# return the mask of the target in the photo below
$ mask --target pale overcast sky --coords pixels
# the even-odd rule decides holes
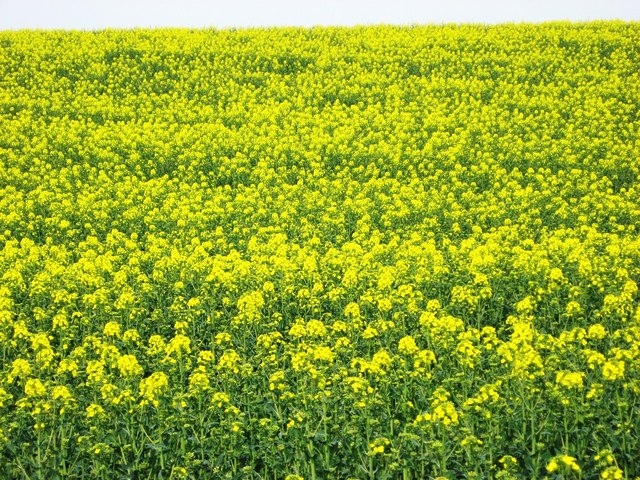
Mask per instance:
[[[429,24],[473,22],[491,23],[560,20],[583,21],[601,19],[640,20],[640,0],[448,0],[443,1],[397,0],[233,0],[229,1],[201,0],[0,0],[0,30],[31,28],[52,29],[87,29],[149,27],[240,27],[294,25],[302,26],[372,24]]]

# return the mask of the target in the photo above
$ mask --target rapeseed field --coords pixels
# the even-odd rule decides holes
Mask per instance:
[[[0,31],[0,477],[32,479],[505,479],[640,479],[640,23],[595,22],[578,24],[330,27],[227,30]]]

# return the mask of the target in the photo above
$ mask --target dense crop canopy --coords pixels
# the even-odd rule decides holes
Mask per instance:
[[[7,478],[532,478],[640,478],[640,314],[638,287],[640,280],[640,24],[602,22],[579,24],[224,30],[157,30],[78,32],[0,32],[0,477]]]

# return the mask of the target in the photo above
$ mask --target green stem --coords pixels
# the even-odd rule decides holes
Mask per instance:
[[[312,441],[309,441],[308,446],[309,456],[310,456],[309,460],[311,473],[311,478],[312,480],[316,480],[317,479],[316,475],[316,471],[315,464],[313,457],[314,446]]]

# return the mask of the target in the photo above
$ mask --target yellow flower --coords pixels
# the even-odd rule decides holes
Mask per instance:
[[[352,302],[347,305],[346,306],[344,310],[344,314],[346,317],[356,321],[359,321],[361,318],[361,312],[359,304],[355,302]]]
[[[43,349],[50,349],[51,347],[49,338],[46,334],[42,333],[36,333],[31,338],[31,345],[33,350],[37,352]]]
[[[23,378],[27,376],[31,373],[32,369],[30,364],[27,360],[18,358],[12,362],[11,366],[11,370],[7,378],[7,383],[12,383],[15,378]]]
[[[119,338],[121,333],[121,328],[120,324],[114,321],[111,321],[106,323],[103,329],[103,334],[107,337],[112,337]]]
[[[308,336],[321,338],[325,336],[327,331],[325,325],[321,321],[317,320],[310,320],[306,325],[306,331]]]
[[[265,301],[261,291],[256,290],[245,293],[237,300],[238,316],[233,322],[255,322],[261,319],[261,311],[265,304]]]
[[[416,417],[413,423],[416,425],[423,423],[429,422],[432,420],[432,416],[430,413],[426,412],[425,413],[419,414]]]
[[[566,279],[561,269],[556,267],[555,267],[550,270],[549,275],[549,279],[551,282],[558,283],[562,283],[566,282]]]
[[[610,466],[604,470],[601,474],[601,478],[604,480],[620,480],[624,478],[624,471],[616,466]]]
[[[385,349],[381,349],[373,355],[373,359],[369,362],[363,361],[360,362],[360,370],[364,372],[368,372],[373,374],[384,375],[387,373],[387,368],[392,364],[393,360],[392,358]]]
[[[378,309],[382,312],[386,312],[390,311],[393,307],[393,305],[390,299],[386,298],[382,298],[378,300],[377,305]]]
[[[79,370],[77,362],[72,359],[66,358],[61,360],[58,366],[57,371],[58,374],[70,373],[74,378],[78,376]]]
[[[129,329],[124,332],[124,333],[122,337],[123,341],[138,344],[140,341],[140,336],[139,332],[135,329]]]
[[[577,462],[575,457],[564,455],[559,455],[550,460],[546,467],[547,471],[551,473],[558,471],[562,467],[567,469],[578,473],[581,472],[581,469]]]
[[[211,402],[212,404],[219,408],[221,408],[230,402],[228,395],[223,392],[216,392],[212,395]]]
[[[214,361],[215,357],[213,352],[209,350],[201,350],[198,354],[198,361],[197,359],[198,364],[202,365],[206,365]]]
[[[167,393],[169,384],[167,375],[163,372],[154,372],[148,377],[141,380],[139,388],[142,399],[141,403],[143,406],[149,403],[158,408],[159,402],[158,397],[162,394]]]
[[[332,325],[331,328],[334,333],[344,333],[348,331],[349,329],[349,325],[345,322],[340,320],[336,320]]]
[[[28,379],[25,384],[24,390],[26,397],[31,398],[44,396],[46,393],[46,388],[42,382],[38,379]]]
[[[381,455],[385,453],[386,447],[390,446],[391,444],[390,440],[384,437],[379,437],[369,444],[369,456]]]
[[[624,378],[625,370],[625,362],[622,360],[607,360],[602,367],[602,373],[605,379],[612,381],[618,380]]]
[[[317,361],[321,361],[329,363],[333,362],[335,357],[333,352],[330,347],[324,346],[318,346],[313,348],[311,352],[313,359]]]
[[[306,336],[307,332],[306,327],[303,323],[297,322],[292,325],[292,326],[289,330],[289,335],[293,338],[301,338],[305,336]]]
[[[580,372],[561,371],[556,373],[556,384],[560,385],[568,389],[582,389],[584,385],[583,382],[585,375],[584,373]]]
[[[215,335],[215,345],[219,345],[223,343],[227,343],[231,342],[231,335],[225,332],[222,332]]]
[[[235,374],[239,373],[240,369],[241,358],[235,350],[231,349],[223,353],[218,362],[217,367],[218,370],[227,373],[231,374]]]
[[[143,373],[143,369],[139,364],[137,358],[133,355],[128,354],[122,356],[118,358],[117,365],[119,372],[122,377],[132,377],[141,375]]]
[[[470,435],[460,440],[460,445],[464,447],[468,445],[472,445],[479,446],[483,445],[485,443],[483,441],[472,435]]]
[[[87,418],[102,417],[105,413],[104,409],[102,406],[95,404],[91,403],[86,409],[86,414]]]
[[[414,338],[411,336],[405,336],[401,338],[398,344],[398,351],[403,354],[408,355],[412,355],[420,350],[419,349],[416,343]]]
[[[371,326],[367,326],[362,335],[363,340],[364,339],[371,339],[377,337],[379,333],[377,329]]]
[[[275,285],[270,281],[265,281],[263,284],[263,291],[268,294],[271,294],[275,292]]]
[[[269,388],[271,391],[278,390],[284,390],[287,386],[285,382],[285,371],[279,370],[270,375],[269,380]]]
[[[168,343],[165,348],[165,360],[175,361],[176,358],[181,358],[185,354],[189,354],[191,351],[191,342],[190,338],[185,335],[181,334],[177,334]]]
[[[64,402],[73,400],[73,397],[67,386],[60,385],[53,387],[52,392],[52,398],[55,400],[60,400]]]
[[[547,464],[546,469],[549,473],[553,473],[557,471],[558,469],[558,462],[554,459],[553,459]]]
[[[109,383],[105,383],[100,389],[101,395],[103,400],[113,403],[116,397],[118,390],[117,386]]]
[[[565,309],[565,313],[570,316],[576,315],[581,313],[583,309],[582,308],[581,304],[578,302],[573,300],[568,302]]]
[[[5,388],[0,387],[0,408],[4,407],[5,405],[13,399],[13,396],[4,389]],[[0,431],[0,436],[1,434],[1,429]]]
[[[600,324],[592,324],[588,329],[587,337],[590,339],[600,340],[605,338],[607,334],[606,330],[604,326]]]
[[[598,400],[601,398],[604,391],[604,387],[603,385],[598,383],[593,383],[589,391],[587,392],[586,397],[588,399],[593,399]]]
[[[87,375],[90,382],[98,384],[103,382],[105,378],[104,367],[101,361],[92,361],[88,362],[86,369]]]
[[[19,339],[23,338],[25,339],[29,338],[31,335],[24,321],[20,320],[13,324],[13,339]]]
[[[581,470],[580,466],[577,463],[575,457],[570,456],[566,455],[562,455],[559,460],[572,470],[576,472],[580,472]]]
[[[522,300],[516,303],[515,308],[517,313],[521,315],[528,315],[532,313],[535,307],[532,297],[528,296]]]
[[[210,388],[210,384],[208,376],[205,372],[203,367],[199,367],[199,369],[195,371],[190,375],[189,380],[189,392],[193,394],[198,394],[209,389]]]
[[[439,404],[434,408],[431,417],[433,421],[441,421],[443,425],[447,426],[452,424],[454,425],[459,423],[459,415],[454,405],[450,402],[444,402],[446,403]]]
[[[148,340],[148,351],[147,349],[149,355],[157,355],[165,351],[166,344],[163,338],[159,335],[151,335]]]
[[[504,470],[509,470],[517,466],[518,462],[516,458],[510,455],[506,455],[502,457],[501,457],[499,461],[500,464],[502,464]]]

